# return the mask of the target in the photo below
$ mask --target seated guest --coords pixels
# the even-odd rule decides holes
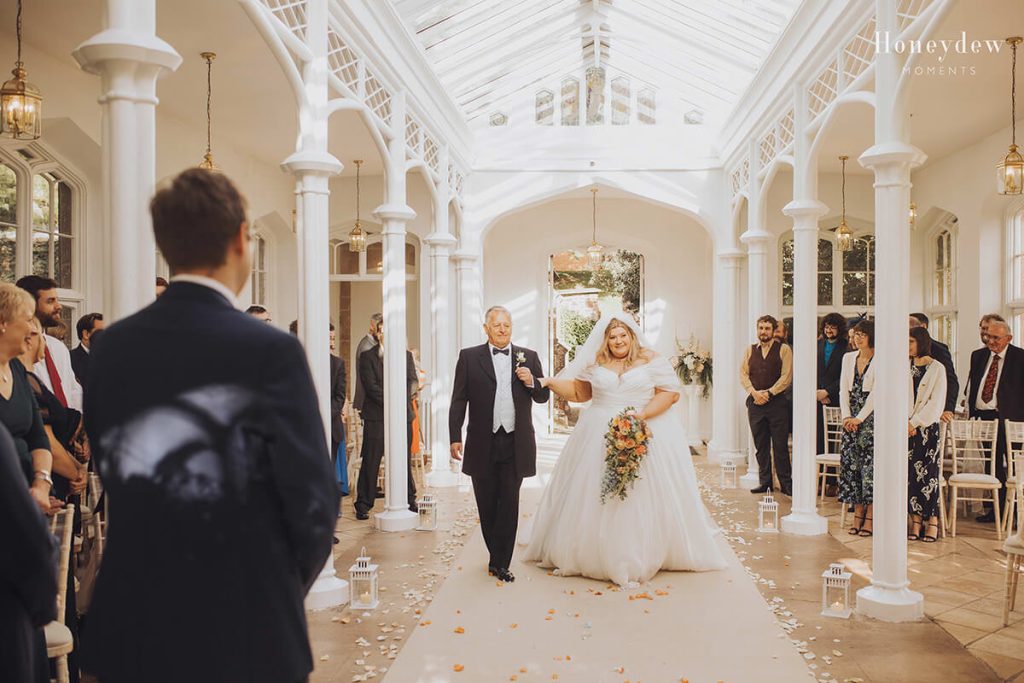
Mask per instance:
[[[76,333],[80,342],[78,346],[70,352],[71,364],[76,380],[84,387],[88,372],[89,354],[93,337],[96,332],[103,329],[105,324],[101,313],[90,313],[80,317],[76,325]]]
[[[163,277],[157,276],[155,283],[155,296],[159,297],[165,292],[169,285],[167,280]]]
[[[910,519],[909,539],[935,543],[938,538],[938,520],[942,455],[940,439],[942,415],[947,396],[945,367],[931,356],[933,342],[923,325],[909,330],[909,352],[911,360],[911,410],[909,420],[909,481],[908,504]]]
[[[56,618],[56,566],[53,537],[26,485],[17,449],[7,429],[0,423],[0,546],[3,550],[0,554],[0,640],[3,654],[0,658],[0,681],[7,683],[24,683],[49,682],[49,671],[43,627]]]
[[[842,360],[848,348],[847,321],[841,314],[833,312],[826,315],[822,320],[817,349],[817,388],[816,392],[817,428],[817,453],[825,453],[831,448],[835,448],[834,444],[825,445],[824,406],[839,407],[839,390]]]
[[[855,350],[846,353],[843,357],[839,394],[843,426],[840,454],[839,501],[854,505],[854,521],[849,533],[854,535],[873,536],[873,467],[874,453],[872,392],[874,383],[874,374],[872,363],[874,352],[874,323],[867,320],[862,320],[854,326],[852,335]]]
[[[946,393],[942,418],[942,422],[950,423],[953,419],[959,392],[959,383],[957,378],[955,366],[949,347],[939,340],[931,339],[931,350],[930,357],[942,364],[946,374]],[[909,317],[909,326],[911,330],[918,327],[928,330],[929,318],[925,313],[912,313]]]
[[[49,334],[45,334],[45,357],[33,369],[35,373],[47,387],[66,406],[82,412],[82,389],[75,377],[71,362],[69,350],[62,340]],[[60,316],[62,309],[58,296],[58,283],[52,279],[35,275],[29,275],[19,279],[16,284],[31,294],[36,303],[35,314],[45,330],[62,327],[63,322]]]
[[[250,280],[252,249],[245,200],[230,179],[222,173],[191,167],[166,183],[149,203],[156,242],[174,274],[166,292],[150,305],[110,326],[94,350],[84,413],[94,458],[110,500],[111,524],[82,642],[83,668],[103,683],[290,683],[306,680],[313,667],[303,600],[329,556],[340,497],[331,479],[324,423],[305,356],[298,340],[237,310],[236,297]]]
[[[249,315],[266,323],[271,323],[272,320],[268,310],[264,306],[256,305],[252,305],[247,308],[245,312]]]

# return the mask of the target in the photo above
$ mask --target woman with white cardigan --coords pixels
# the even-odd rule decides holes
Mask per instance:
[[[874,453],[872,392],[874,381],[874,369],[872,365],[874,353],[874,326],[872,321],[862,320],[853,329],[852,338],[855,350],[843,355],[839,392],[843,429],[840,450],[839,499],[843,504],[854,504],[854,521],[849,533],[853,535],[873,536],[873,469]]]
[[[910,330],[909,349],[911,364],[909,439],[908,509],[910,517],[909,539],[933,543],[938,540],[938,503],[941,492],[940,484],[941,468],[941,420],[946,394],[947,382],[944,366],[930,357],[932,341],[926,329],[919,327]]]

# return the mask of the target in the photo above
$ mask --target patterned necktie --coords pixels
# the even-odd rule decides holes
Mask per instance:
[[[993,355],[989,370],[985,378],[981,398],[984,403],[990,403],[994,395],[998,375],[998,371],[1000,360],[1000,356],[994,353]]]
[[[45,351],[45,364],[50,381],[53,388],[53,392],[62,405],[66,408],[68,405],[59,374],[52,359],[48,346]]]

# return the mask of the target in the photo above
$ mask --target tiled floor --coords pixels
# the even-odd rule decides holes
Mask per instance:
[[[1024,682],[1024,599],[1019,600],[1009,627],[1002,627],[1004,560],[992,527],[961,521],[957,539],[945,538],[934,544],[911,543],[909,561],[912,587],[925,595],[926,620],[910,624],[887,624],[855,616],[846,620],[820,617],[820,572],[831,562],[843,560],[855,575],[852,592],[869,583],[871,539],[852,537],[839,527],[838,505],[828,502],[821,511],[829,517],[831,535],[809,538],[782,535],[760,535],[754,532],[757,497],[739,489],[720,489],[717,470],[700,456],[695,459],[709,509],[724,529],[738,556],[788,634],[780,630],[779,638],[790,638],[805,657],[815,681],[858,683],[961,681],[976,683],[1003,681]],[[346,682],[371,673],[369,680],[381,680],[439,586],[450,571],[478,571],[480,567],[463,567],[456,559],[469,534],[476,534],[475,509],[469,491],[440,490],[442,524],[438,531],[385,534],[374,531],[370,523],[351,520],[351,499],[345,499],[345,517],[338,522],[340,544],[336,546],[336,568],[343,577],[363,545],[382,568],[382,605],[370,617],[351,613],[345,608],[310,614],[310,628],[316,666],[311,683]],[[781,498],[780,517],[788,512],[788,499]],[[553,453],[542,453],[541,463],[550,465]]]

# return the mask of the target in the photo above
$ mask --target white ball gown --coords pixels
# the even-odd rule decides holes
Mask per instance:
[[[556,568],[561,575],[577,575],[614,582],[621,586],[647,581],[661,570],[701,571],[724,568],[725,563],[699,492],[686,432],[677,406],[647,421],[653,436],[638,478],[625,501],[610,497],[604,504],[600,498],[604,469],[605,437],[610,419],[629,406],[642,410],[654,396],[656,388],[681,392],[679,380],[668,361],[656,356],[651,362],[631,367],[621,377],[608,368],[593,364],[574,376],[591,384],[594,393],[590,407],[584,409],[557,462],[536,513],[525,559],[546,568]]]

